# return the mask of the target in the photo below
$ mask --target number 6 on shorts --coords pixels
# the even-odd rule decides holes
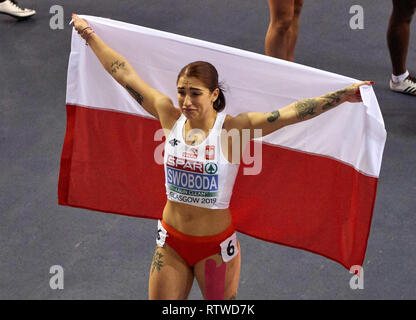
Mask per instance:
[[[232,258],[238,254],[238,250],[236,233],[234,232],[231,236],[226,239],[220,244],[221,248],[221,255],[224,262],[228,262],[228,261],[232,260]]]

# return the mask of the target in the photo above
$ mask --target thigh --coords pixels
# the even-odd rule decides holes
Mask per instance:
[[[177,299],[186,300],[192,287],[194,276],[192,268],[188,266],[186,262],[171,247],[166,244],[162,247],[156,247],[150,268],[149,283],[149,299],[162,299],[166,300]]]
[[[393,0],[393,13],[397,16],[399,16],[405,18],[411,18],[413,15],[415,11],[416,7],[416,0]]]
[[[305,1],[302,0],[295,0],[294,3],[294,13],[295,15],[299,15],[303,6],[303,2]]]
[[[278,20],[292,20],[294,14],[295,0],[268,0],[268,2],[270,13],[270,18],[271,22],[275,22]]]
[[[194,269],[194,273],[197,280],[204,299],[212,300],[235,299],[237,294],[240,274],[241,260],[241,254],[239,242],[237,240],[238,254],[233,259],[225,263],[222,258],[220,253],[213,255],[202,260],[195,264]]]

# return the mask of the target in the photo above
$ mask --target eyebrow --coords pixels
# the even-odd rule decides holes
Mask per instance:
[[[202,91],[202,89],[193,87],[191,87],[190,90],[195,90]],[[182,90],[186,88],[184,87],[179,87],[176,89],[182,89]]]

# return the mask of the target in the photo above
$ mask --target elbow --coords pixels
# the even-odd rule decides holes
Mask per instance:
[[[124,71],[116,71],[115,73],[114,69],[110,69],[112,68],[108,69],[107,70],[112,77],[120,84],[124,87],[125,87],[128,82],[128,74]]]

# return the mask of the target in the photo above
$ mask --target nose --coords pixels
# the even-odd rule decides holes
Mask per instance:
[[[190,106],[191,104],[191,99],[189,95],[186,95],[184,99],[183,105],[186,106]]]

